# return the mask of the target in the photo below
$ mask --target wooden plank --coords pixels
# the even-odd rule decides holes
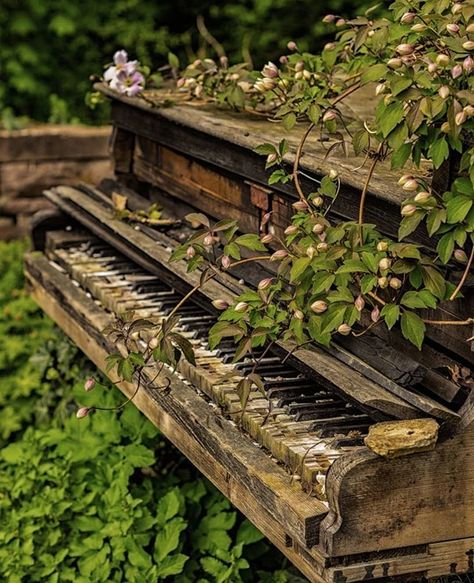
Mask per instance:
[[[216,419],[216,409],[212,407],[190,387],[185,385],[175,374],[166,371],[157,377],[155,382],[139,392],[134,402],[192,462],[223,490],[224,494],[250,517],[259,522],[260,529],[268,522],[273,526],[279,525],[272,537],[278,539],[280,545],[284,543],[287,535],[305,545],[313,543],[321,520],[328,512],[325,504],[304,494],[298,485],[292,483],[289,475],[276,464],[237,429],[235,425],[220,417]],[[100,332],[113,318],[99,307],[71,282],[69,278],[57,270],[40,254],[33,254],[26,257],[25,266],[33,297],[40,305],[99,367],[104,371],[106,355],[118,349]],[[134,392],[134,384],[120,382],[120,387],[128,396]],[[172,382],[171,393],[158,389],[166,383],[168,377]],[[149,380],[155,378],[156,370],[146,372]],[[314,551],[315,560],[323,561],[323,556]],[[262,519],[255,516],[264,509]]]
[[[111,212],[81,191],[68,187],[58,187],[52,191],[48,191],[46,195],[66,212],[89,228],[98,236],[106,240],[125,254],[153,273],[167,274],[169,283],[183,290],[183,283],[186,289],[198,283],[199,273],[187,273],[185,265],[180,261],[169,266],[169,258],[176,243],[169,238],[162,237],[164,246],[157,245],[156,239],[152,240],[142,232],[121,221],[111,220]],[[291,358],[291,363],[314,377],[328,381],[333,385],[336,391],[369,410],[375,410],[400,418],[412,418],[419,415],[415,407],[384,389],[324,352],[315,348],[298,350]],[[206,308],[213,299],[233,300],[235,294],[216,280],[211,280],[200,292]],[[282,350],[286,353],[289,349],[281,344]]]
[[[8,131],[0,129],[0,162],[15,161],[48,160],[81,159],[108,158],[109,154],[108,147],[111,131],[111,127],[93,127],[89,126],[44,124],[19,130]]]
[[[335,461],[328,475],[326,484],[328,499],[331,510],[321,527],[323,549],[330,555],[340,555],[439,542],[446,540],[474,537],[474,514],[472,510],[474,503],[474,425],[439,444],[433,452],[419,453],[396,459],[386,460],[366,450]]]

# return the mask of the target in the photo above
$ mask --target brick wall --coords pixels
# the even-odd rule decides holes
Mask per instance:
[[[41,196],[43,190],[57,184],[72,184],[81,181],[97,184],[102,178],[113,176],[112,164],[109,156],[109,143],[111,128],[101,127],[38,125],[24,130],[6,131],[0,129],[0,239],[10,239],[28,235],[30,217],[34,212],[48,207],[49,203]]]

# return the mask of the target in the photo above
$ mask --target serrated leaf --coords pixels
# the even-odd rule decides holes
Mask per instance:
[[[399,101],[392,103],[385,107],[383,113],[377,121],[380,128],[382,132],[383,137],[386,138],[395,127],[403,120],[404,116],[403,104]]]
[[[293,261],[293,264],[290,271],[290,282],[293,282],[299,279],[299,278],[304,272],[309,265],[311,261],[311,257],[300,257]]]
[[[387,72],[388,68],[385,64],[380,63],[371,66],[363,73],[361,77],[361,81],[363,84],[382,80],[385,76]]]
[[[245,234],[238,237],[234,240],[234,243],[240,246],[256,251],[266,251],[266,247],[260,240],[259,236],[255,234]]]
[[[400,306],[397,304],[391,303],[393,304],[387,304],[383,307],[381,311],[381,315],[384,319],[388,329],[392,328],[398,320],[400,315]]]
[[[156,575],[160,578],[163,578],[179,574],[183,571],[185,563],[186,563],[189,557],[183,554],[176,554],[171,556],[166,557],[158,567],[156,571]]]
[[[401,328],[403,336],[413,344],[420,350],[422,346],[425,334],[426,326],[420,317],[412,311],[404,311],[401,316]]]
[[[450,224],[458,223],[464,220],[469,212],[473,204],[473,200],[464,196],[455,196],[446,204],[447,216],[447,222]]]
[[[412,216],[404,217],[401,222],[398,233],[399,240],[403,239],[416,230],[416,229],[425,215],[425,211],[419,211],[421,210],[415,212]]]
[[[446,282],[442,275],[433,267],[429,266],[421,266],[422,274],[422,278],[424,286],[436,297],[441,300],[445,298],[444,297],[446,292]]]

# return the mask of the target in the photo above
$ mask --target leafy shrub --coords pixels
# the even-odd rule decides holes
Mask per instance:
[[[95,372],[92,366],[36,306],[23,289],[21,257],[26,245],[20,243],[0,244],[0,461],[0,579],[9,583],[25,581],[73,581],[79,583],[106,581],[159,581],[167,579],[180,583],[256,581],[281,583],[304,580],[283,567],[284,560],[252,525],[160,435],[157,429],[133,406],[126,407],[121,413],[103,413],[78,421],[73,414],[77,402],[88,405],[88,399],[100,400],[103,406],[114,406],[124,398],[105,378],[99,377],[101,388],[92,395],[83,391],[84,378]]]

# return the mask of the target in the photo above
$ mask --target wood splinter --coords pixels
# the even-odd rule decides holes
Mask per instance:
[[[433,419],[416,419],[382,422],[371,426],[368,435],[364,441],[367,446],[378,455],[388,458],[393,458],[420,452],[429,451],[434,449],[438,438],[439,424]]]

